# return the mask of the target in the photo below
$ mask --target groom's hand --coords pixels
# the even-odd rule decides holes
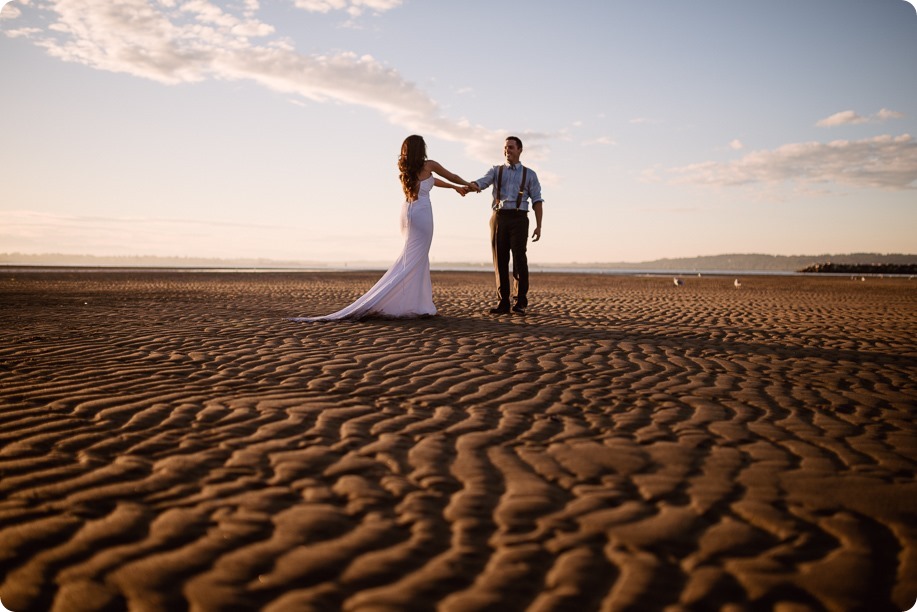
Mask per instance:
[[[476,182],[470,182],[471,190],[472,190],[476,193],[480,193],[481,189],[480,188]]]
[[[533,233],[532,238],[533,238],[533,242],[538,242],[541,236],[541,229],[540,227],[536,227]]]

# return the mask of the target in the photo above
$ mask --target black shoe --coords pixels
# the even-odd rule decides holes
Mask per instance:
[[[489,313],[493,315],[501,315],[510,313],[510,308],[508,304],[501,303],[497,307],[489,309]]]
[[[525,306],[521,306],[517,304],[512,307],[512,312],[516,314],[523,315],[523,317],[526,313],[526,308]]]

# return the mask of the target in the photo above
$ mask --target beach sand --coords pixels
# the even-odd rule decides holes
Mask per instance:
[[[284,319],[337,311],[371,286],[381,273],[233,273],[162,271],[54,271],[3,269],[0,274],[0,598],[10,610],[424,611],[753,610],[907,610],[917,598],[917,279],[747,276],[736,289],[732,277],[689,277],[677,288],[669,277],[533,274],[529,316],[491,317],[493,276],[486,273],[434,272],[434,299],[441,314],[430,319],[298,324]]]

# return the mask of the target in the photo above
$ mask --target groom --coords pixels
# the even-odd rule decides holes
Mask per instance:
[[[505,139],[504,152],[506,163],[491,168],[484,177],[471,183],[473,190],[479,191],[493,185],[493,214],[491,218],[491,239],[496,280],[499,296],[499,304],[490,310],[491,314],[500,315],[512,312],[524,315],[528,304],[527,295],[529,283],[526,251],[529,227],[528,214],[530,207],[534,212],[536,226],[532,235],[534,243],[541,238],[542,212],[543,201],[540,184],[535,172],[518,162],[524,146],[518,137],[512,136]],[[510,283],[509,266],[510,254],[513,261],[513,276],[516,302],[510,309]]]

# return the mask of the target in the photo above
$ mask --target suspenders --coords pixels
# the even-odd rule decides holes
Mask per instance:
[[[516,209],[520,209],[521,202],[523,197],[526,184],[527,172],[527,167],[520,165],[522,168],[522,176],[516,202]],[[504,165],[499,165],[498,175],[496,183],[496,196],[495,209],[497,209],[501,200],[501,190]]]

